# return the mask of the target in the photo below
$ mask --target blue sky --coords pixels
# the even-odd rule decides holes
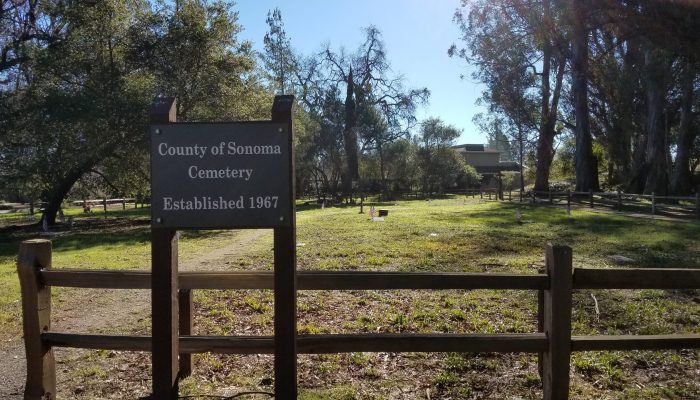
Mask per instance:
[[[348,1],[312,0],[303,1],[265,0],[240,0],[235,7],[239,14],[239,21],[244,28],[240,38],[253,42],[255,49],[262,50],[263,37],[267,29],[265,21],[268,10],[278,7],[281,11],[287,34],[295,50],[305,54],[318,51],[324,43],[329,42],[333,48],[343,47],[352,52],[363,40],[362,28],[371,25],[377,26],[383,34],[388,57],[394,72],[404,76],[408,87],[427,87],[431,92],[430,104],[419,111],[418,116],[419,120],[429,116],[435,116],[464,131],[458,143],[485,143],[486,139],[472,123],[472,115],[483,110],[473,104],[484,88],[470,78],[471,69],[465,61],[447,57],[447,49],[451,44],[458,41],[459,31],[451,18],[459,4],[459,0],[352,0]],[[466,75],[464,80],[459,75]]]

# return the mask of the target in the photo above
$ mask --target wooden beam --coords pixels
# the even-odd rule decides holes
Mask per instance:
[[[529,333],[527,334],[363,334],[355,335],[351,334],[343,335],[300,335],[298,341],[299,352],[306,354],[337,353],[342,352],[518,352],[535,353],[546,350],[547,340],[544,334]]]
[[[685,335],[678,334],[674,335],[616,335],[610,336],[606,335],[594,336],[572,336],[572,351],[590,351],[613,350],[650,350],[673,349],[695,349],[700,348],[700,334],[687,334]]]
[[[700,288],[700,270],[696,269],[661,268],[653,269],[649,268],[601,269],[593,269],[575,268],[573,278],[573,289],[696,289]]]
[[[194,312],[193,295],[191,290],[181,289],[178,292],[179,322],[179,336],[192,335],[194,326]],[[190,376],[192,373],[192,355],[180,351],[179,358],[179,378],[181,379]]]
[[[543,333],[527,333],[525,334],[347,334],[303,335],[297,336],[297,349],[299,353],[312,354],[359,352],[517,352],[536,353],[547,349],[547,339]],[[272,354],[274,350],[274,338],[270,336],[184,336],[180,337],[180,352],[187,354],[210,352],[220,354]],[[49,332],[42,334],[42,340],[50,346],[128,351],[150,351],[152,344],[149,336],[131,336],[85,335]]]
[[[174,230],[155,227],[152,220],[151,237],[151,268],[152,340],[152,387],[154,400],[178,399],[178,392],[179,329],[178,308],[178,233]],[[170,124],[176,122],[176,112],[177,108],[175,98],[159,98],[154,99],[151,112],[151,124],[156,125]]]
[[[152,335],[153,348],[152,353],[153,389],[154,399],[178,399],[178,392],[179,358],[178,341],[179,335],[178,274],[178,232],[168,229],[152,229],[152,314]]]
[[[380,290],[413,289],[438,290],[447,289],[503,289],[542,290],[548,288],[548,277],[544,274],[528,275],[493,273],[429,273],[330,271],[302,271],[297,273],[297,282],[298,290]],[[64,270],[41,270],[41,279],[44,284],[51,286],[118,289],[148,289],[151,284],[151,276],[149,271],[111,270]],[[254,271],[250,272],[179,272],[179,289],[273,289],[273,271]]]
[[[544,292],[544,330],[548,340],[548,347],[542,357],[542,376],[544,400],[568,399],[570,371],[571,331],[572,296],[572,252],[569,246],[556,246],[549,244],[546,250],[546,266],[550,279],[550,288]]]
[[[271,112],[272,121],[285,123],[290,153],[286,179],[289,183],[289,190],[287,194],[289,215],[283,216],[289,222],[288,226],[275,227],[273,236],[274,246],[274,339],[275,347],[274,358],[275,398],[279,400],[293,400],[297,398],[297,357],[296,340],[297,302],[296,293],[297,289],[296,278],[296,248],[295,161],[293,125],[293,115],[294,95],[289,95],[275,96]]]
[[[52,249],[50,240],[37,239],[23,241],[20,246],[17,268],[20,283],[22,307],[22,317],[27,371],[24,398],[26,400],[33,400],[56,399],[56,382],[55,361],[52,348],[41,340],[41,333],[49,331],[51,325],[50,321],[51,311],[51,296],[50,287],[43,285],[39,280],[39,269],[50,270],[52,260]]]
[[[122,289],[151,289],[151,271],[135,271],[123,270],[119,271],[111,270],[81,270],[59,269],[41,270],[41,279],[44,284],[48,286],[87,288]]]

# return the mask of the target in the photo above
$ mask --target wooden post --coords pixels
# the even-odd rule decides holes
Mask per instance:
[[[544,291],[544,331],[548,339],[548,349],[542,356],[543,384],[543,399],[548,400],[568,399],[569,383],[571,340],[572,282],[572,252],[569,246],[555,246],[548,244],[546,251],[546,266],[550,281],[549,289]]]
[[[290,189],[289,193],[290,211],[288,227],[279,227],[274,229],[274,339],[275,347],[274,354],[275,398],[279,400],[292,400],[297,398],[297,381],[296,316],[297,312],[296,295],[296,234],[295,211],[295,164],[292,116],[294,96],[289,95],[275,96],[272,111],[272,121],[286,123],[288,131],[289,147],[291,151],[289,163],[289,175]]]
[[[621,211],[622,211],[622,198],[620,190],[618,190],[617,193],[617,200],[618,210]]]
[[[56,399],[56,384],[55,361],[52,348],[43,343],[40,333],[50,331],[51,299],[50,287],[44,286],[39,278],[39,270],[51,268],[51,242],[43,239],[23,241],[20,246],[17,268],[20,283],[23,320],[23,326],[27,371],[24,400],[51,400]]]
[[[107,201],[106,197],[103,197],[103,206],[105,218],[106,218],[107,212]]]
[[[483,190],[481,190],[480,193],[480,199],[483,199]]]
[[[571,191],[569,188],[567,191],[567,209],[571,210],[570,209],[571,205]]]
[[[594,201],[593,192],[591,189],[589,192],[589,196],[590,208],[594,208]]]
[[[35,212],[34,202],[33,198],[31,199],[30,200],[30,215],[32,215],[33,216]]]
[[[531,191],[531,195],[532,199],[530,200],[532,200],[532,204],[535,204],[536,200],[535,199],[535,191],[533,191],[535,190]]]
[[[548,196],[549,204],[552,205],[553,203],[553,198],[551,190],[548,191]]]
[[[700,191],[697,191],[695,197],[695,203],[696,215],[699,220],[700,218]]]
[[[123,210],[126,210],[126,201],[122,196],[122,202]]]
[[[655,192],[652,192],[651,197],[651,211],[652,215],[656,215],[655,214],[656,205]]]
[[[488,191],[488,199],[491,200],[491,191]]]
[[[193,318],[194,314],[193,303],[193,296],[191,290],[181,289],[178,292],[179,320],[179,335],[192,335],[193,331]],[[192,354],[179,353],[179,379],[192,375]]]
[[[509,192],[508,201],[511,202],[512,200],[512,190],[509,190]]]
[[[175,230],[159,228],[155,225],[159,221],[152,221],[151,235],[152,239],[152,277],[151,281],[152,299],[152,385],[153,400],[178,399],[178,355],[179,351],[178,282],[178,235]],[[151,114],[151,124],[164,124],[176,122],[176,102],[174,98],[155,98]]]

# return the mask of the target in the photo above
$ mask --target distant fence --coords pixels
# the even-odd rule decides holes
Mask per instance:
[[[36,203],[36,208],[31,204],[13,203],[11,204],[5,204],[6,207],[0,207],[0,227],[12,225],[21,225],[34,223],[40,221],[42,212],[45,205],[44,203]],[[69,202],[71,205],[95,212],[101,210],[106,213],[109,207],[121,206],[122,210],[126,210],[127,207],[140,208],[149,206],[150,198],[103,198],[101,199],[81,200]],[[60,214],[59,219],[65,218]]]
[[[684,218],[695,218],[700,219],[700,192],[694,196],[659,196],[653,193],[649,195],[618,192],[604,192],[546,191],[528,191],[524,192],[509,190],[499,191],[493,188],[476,189],[450,190],[442,195],[463,195],[467,198],[478,198],[482,200],[496,200],[526,202],[534,204],[545,204],[565,206],[569,207],[574,205],[605,209]],[[402,193],[404,199],[420,199],[430,198],[429,194],[421,192]]]
[[[639,194],[629,194],[621,192],[583,192],[561,191],[557,192],[551,191],[530,191],[527,197],[533,203],[571,206],[573,204],[583,205],[592,208],[596,207],[615,210],[685,218],[700,218],[700,192],[694,196],[658,196],[653,193],[649,195]]]
[[[298,353],[307,354],[354,352],[518,352],[539,354],[539,367],[545,399],[567,399],[569,390],[570,356],[572,351],[700,348],[700,334],[659,335],[571,336],[572,291],[579,289],[700,289],[700,269],[572,269],[572,252],[570,247],[548,245],[546,249],[546,273],[530,275],[478,273],[412,273],[390,272],[318,271],[298,272],[297,277],[298,290],[379,290],[510,289],[538,291],[538,332],[507,334],[345,334],[297,335]],[[51,330],[51,299],[50,290],[52,286],[87,288],[126,289],[151,289],[151,273],[146,271],[70,270],[52,268],[51,243],[45,239],[22,242],[17,266],[21,285],[24,335],[27,360],[27,381],[24,399],[54,399],[56,391],[55,363],[52,348],[60,347],[130,351],[151,351],[153,343],[150,336],[101,335],[60,333]],[[191,354],[208,352],[223,354],[273,354],[275,345],[273,336],[192,336],[193,318],[192,290],[209,289],[273,289],[273,273],[269,271],[254,272],[179,272],[179,377],[189,376],[192,371]]]

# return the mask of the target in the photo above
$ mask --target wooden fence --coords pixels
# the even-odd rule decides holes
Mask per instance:
[[[677,217],[696,218],[700,219],[700,192],[694,196],[659,196],[653,193],[649,195],[639,194],[631,194],[620,192],[605,192],[539,191],[530,191],[526,196],[531,203],[545,203],[571,206],[572,203],[587,206],[591,208],[596,207],[624,211],[647,213],[654,215],[664,215]]]
[[[700,270],[682,269],[572,269],[572,252],[569,247],[548,245],[546,249],[546,273],[530,275],[479,273],[424,273],[329,271],[306,271],[297,273],[298,290],[492,289],[538,290],[538,332],[515,334],[342,334],[298,335],[297,352],[305,354],[352,352],[519,352],[540,354],[539,363],[544,399],[568,399],[571,351],[700,348],[700,335],[604,336],[571,336],[572,289],[700,289]],[[53,269],[51,263],[51,242],[46,240],[31,240],[21,243],[18,267],[22,297],[23,323],[27,362],[27,375],[25,399],[54,399],[56,391],[55,363],[52,348],[59,347],[131,351],[151,351],[153,339],[149,336],[126,336],[59,333],[51,330],[51,286],[86,288],[133,289],[151,289],[151,272],[133,271],[80,270]],[[273,289],[273,274],[269,271],[255,272],[179,272],[179,296],[180,324],[179,328],[180,378],[191,374],[191,354],[207,352],[231,354],[274,354],[274,336],[192,336],[192,290],[207,289]]]

